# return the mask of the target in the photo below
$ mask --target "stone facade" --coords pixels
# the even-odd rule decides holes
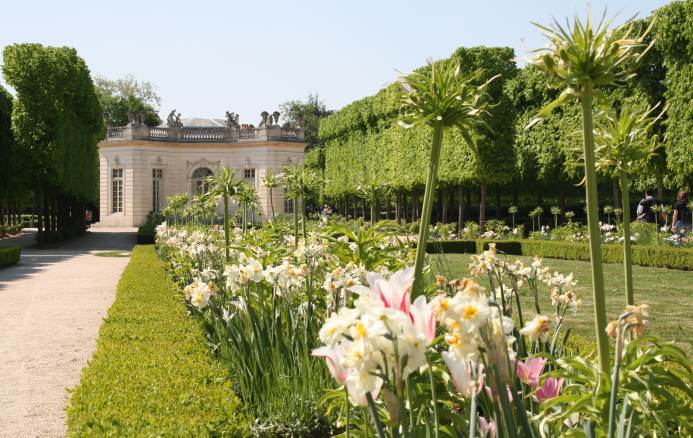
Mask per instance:
[[[144,125],[108,129],[107,139],[99,143],[100,175],[100,226],[117,227],[141,226],[150,210],[165,208],[169,196],[179,193],[196,194],[203,179],[199,175],[214,173],[224,165],[237,170],[237,177],[246,181],[257,190],[260,201],[259,221],[271,216],[269,191],[261,182],[268,168],[278,173],[286,166],[303,163],[305,144],[302,129],[291,129],[274,126],[258,128],[196,127],[151,128]],[[282,188],[273,189],[275,212],[282,214],[285,206]]]

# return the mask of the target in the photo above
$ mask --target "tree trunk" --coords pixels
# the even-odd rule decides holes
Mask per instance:
[[[519,203],[518,196],[519,198],[518,193],[517,184],[513,184],[512,193],[512,202],[513,206],[518,206],[518,201]]]
[[[401,195],[398,191],[396,194],[395,219],[399,225],[401,222]]]
[[[565,185],[561,182],[559,186],[559,207],[564,213],[566,210],[566,198]]]
[[[461,183],[458,187],[458,208],[457,231],[459,237],[463,227],[464,215],[464,191],[463,186]]]
[[[449,223],[448,222],[448,208],[450,199],[450,195],[449,190],[445,189],[441,191],[442,209],[441,222],[445,224]]]
[[[43,206],[42,210],[43,220],[42,219],[44,230],[44,239],[42,244],[46,244],[49,240],[50,228],[51,226],[49,212],[49,203],[47,190],[44,189],[42,194],[43,196]]]
[[[479,201],[479,232],[484,234],[485,230],[486,210],[486,198],[487,186],[486,182],[480,182]]]
[[[664,193],[663,176],[662,172],[658,171],[656,175],[657,193],[657,200],[662,201],[664,197]]]
[[[496,219],[501,219],[501,206],[502,208],[501,201],[501,193],[502,187],[498,185],[496,192]]]
[[[614,208],[618,208],[621,203],[619,184],[618,180],[614,178],[612,181],[612,190],[614,202]]]
[[[36,189],[34,196],[34,212],[36,216],[36,222],[35,226],[37,227],[37,242],[41,247],[44,243],[45,235],[45,231],[43,227],[42,215],[41,206],[41,193]]]
[[[411,220],[412,222],[416,221],[416,189],[413,189],[411,193]]]

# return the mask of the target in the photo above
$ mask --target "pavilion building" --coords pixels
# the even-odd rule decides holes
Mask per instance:
[[[215,174],[220,167],[227,166],[235,170],[238,178],[243,180],[257,191],[259,199],[258,221],[271,217],[269,190],[261,182],[268,169],[280,174],[284,167],[303,163],[305,145],[303,128],[289,128],[280,126],[264,113],[259,127],[238,124],[238,117],[227,113],[227,120],[211,119],[170,119],[167,127],[150,127],[142,123],[132,122],[126,127],[108,127],[106,138],[98,144],[100,164],[100,226],[115,227],[131,227],[141,225],[150,211],[158,211],[165,207],[169,196],[180,193],[196,194],[208,191],[207,177]],[[293,203],[285,199],[284,192],[281,187],[273,190],[273,203],[277,214],[292,213]],[[219,206],[217,214],[223,213]]]

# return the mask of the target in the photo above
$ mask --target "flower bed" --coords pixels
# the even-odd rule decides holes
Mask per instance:
[[[74,436],[238,436],[244,425],[237,413],[237,398],[233,395],[232,385],[222,367],[209,354],[199,322],[187,316],[183,302],[173,283],[166,277],[162,262],[156,257],[153,247],[135,247],[131,260],[119,282],[116,299],[100,329],[96,352],[83,372],[80,384],[73,392],[68,410],[68,434]]]
[[[589,244],[572,242],[523,239],[516,241],[494,241],[498,250],[506,254],[544,257],[570,260],[589,261]],[[693,270],[693,249],[651,245],[635,245],[631,247],[633,263],[643,266],[649,266],[685,270]],[[491,241],[479,240],[451,240],[449,241],[433,241],[428,243],[427,248],[428,253],[473,253],[486,248]],[[607,263],[623,263],[623,249],[621,245],[602,245],[602,253],[603,261]]]
[[[570,318],[580,305],[573,276],[555,272],[537,260],[528,265],[497,256],[495,243],[483,241],[471,243],[488,249],[470,260],[474,276],[487,278],[491,286],[487,291],[472,279],[451,279],[428,273],[424,295],[410,296],[413,278],[411,245],[398,239],[398,227],[381,225],[370,227],[357,223],[314,225],[308,235],[297,240],[284,225],[272,225],[250,230],[230,230],[231,243],[228,259],[224,256],[224,235],[218,227],[158,227],[157,248],[183,292],[191,314],[204,323],[210,346],[230,374],[254,434],[330,435],[367,429],[384,430],[382,435],[423,436],[468,436],[510,423],[520,436],[538,435],[540,423],[550,436],[565,433],[576,423],[588,421],[601,431],[608,426],[600,412],[608,408],[612,391],[619,400],[643,389],[657,394],[638,410],[638,430],[661,429],[656,414],[667,404],[666,431],[690,431],[684,417],[691,412],[689,404],[667,405],[673,386],[692,394],[689,380],[677,371],[688,367],[684,352],[643,335],[648,322],[647,306],[630,306],[624,317],[608,326],[623,354],[620,386],[613,392],[608,375],[600,373],[600,366],[594,359],[580,356],[575,347],[584,343],[571,335]],[[552,309],[541,309],[536,296],[551,293]],[[535,298],[530,309],[521,309],[519,293]],[[640,372],[654,377],[658,384],[643,383]],[[575,416],[570,408],[581,402],[585,405]]]
[[[19,262],[21,254],[21,247],[8,247],[6,248],[0,248],[0,267],[13,265]]]

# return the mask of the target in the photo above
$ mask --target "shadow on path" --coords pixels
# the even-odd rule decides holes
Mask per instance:
[[[0,247],[13,246],[22,246],[22,251],[20,262],[16,265],[0,268],[0,290],[4,289],[13,282],[33,275],[55,264],[80,255],[105,251],[130,251],[136,243],[136,229],[130,228],[95,228],[86,232],[82,235],[68,241],[45,248],[38,248],[35,243],[35,230],[27,230],[21,235],[0,240]]]

